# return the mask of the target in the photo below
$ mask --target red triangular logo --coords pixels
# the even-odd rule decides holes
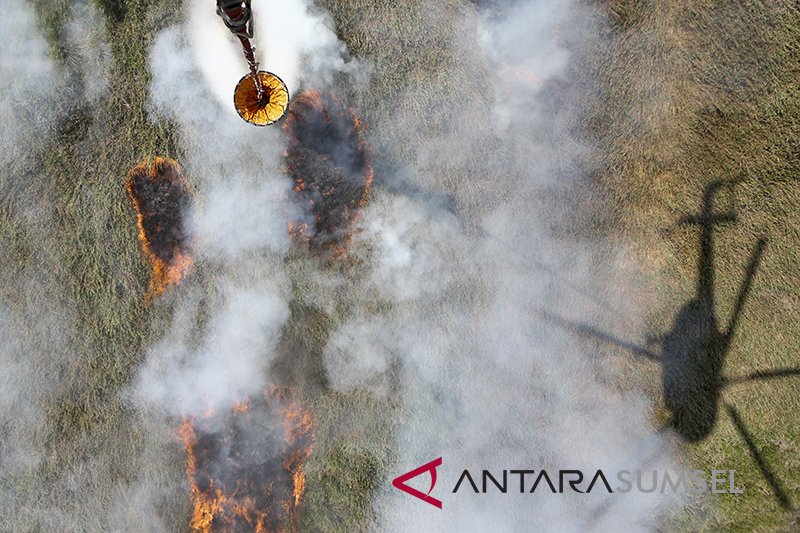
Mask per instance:
[[[442,502],[430,496],[437,480],[437,475],[436,468],[442,464],[442,459],[441,457],[397,477],[392,481],[392,485],[396,488],[424,501],[442,510]],[[407,485],[406,482],[425,472],[430,472],[431,478],[431,483],[430,488],[427,494]]]

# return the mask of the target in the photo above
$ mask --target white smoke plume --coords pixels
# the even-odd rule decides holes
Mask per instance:
[[[293,95],[306,84],[318,88],[329,84],[336,72],[354,72],[358,65],[348,56],[345,46],[338,39],[332,28],[332,22],[327,14],[314,6],[310,0],[283,1],[279,0],[262,0],[253,6],[255,56],[262,69],[278,74]],[[187,28],[193,57],[205,83],[218,99],[224,110],[235,113],[232,105],[232,89],[248,69],[240,44],[203,0],[190,0],[187,4]]]
[[[642,395],[615,390],[609,363],[544,317],[556,315],[583,322],[601,320],[610,328],[626,327],[641,320],[636,308],[635,270],[624,262],[624,252],[609,244],[582,242],[559,229],[572,213],[562,198],[577,195],[585,175],[582,163],[591,149],[576,139],[574,101],[553,95],[569,84],[569,47],[583,31],[591,31],[591,15],[569,1],[533,0],[514,4],[503,16],[464,18],[465,30],[446,45],[464,62],[467,78],[479,79],[482,91],[446,103],[451,119],[443,131],[416,141],[395,193],[380,189],[365,213],[361,240],[370,250],[371,276],[354,295],[354,315],[331,336],[326,353],[326,367],[332,387],[348,392],[362,387],[379,395],[399,394],[403,406],[397,440],[400,458],[396,475],[443,455],[437,492],[446,502],[442,512],[384,484],[375,502],[377,531],[560,531],[655,529],[675,499],[663,494],[597,495],[450,495],[461,469],[604,469],[675,469],[667,441],[655,434],[648,419],[649,403]],[[370,127],[402,145],[405,131],[425,131],[427,117],[414,111],[419,95],[409,90],[405,109]],[[455,209],[427,200],[444,192],[453,197]],[[384,143],[380,149],[391,155],[407,148]],[[494,143],[499,147],[474,157],[473,149]],[[445,16],[446,9],[430,4],[430,17]],[[400,387],[390,388],[392,372],[399,372]],[[374,312],[376,295],[389,304]],[[391,186],[393,176],[381,177]],[[404,187],[417,193],[402,194]]]
[[[155,114],[172,118],[178,125],[185,157],[182,163],[197,194],[189,222],[199,260],[218,272],[213,283],[219,289],[198,347],[192,326],[200,312],[197,301],[189,296],[177,313],[170,333],[153,347],[135,385],[138,397],[146,403],[154,404],[175,415],[201,414],[209,408],[226,408],[269,385],[267,373],[281,329],[288,318],[289,282],[279,263],[289,247],[288,222],[302,216],[291,200],[291,180],[282,173],[283,136],[280,128],[255,128],[243,122],[232,109],[233,91],[240,78],[249,72],[239,45],[207,2],[189,1],[185,23],[165,30],[157,37],[150,56],[152,102]],[[263,44],[256,53],[264,69],[279,71],[291,90],[327,79],[351,66],[326,17],[303,2],[259,2],[257,35]]]

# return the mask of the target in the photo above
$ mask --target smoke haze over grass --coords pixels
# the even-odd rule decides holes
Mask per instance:
[[[191,321],[177,320],[172,334],[153,349],[153,355],[141,374],[137,386],[145,401],[155,400],[175,415],[199,414],[209,408],[226,408],[263,389],[269,381],[265,374],[279,337],[280,329],[288,318],[288,280],[278,264],[289,248],[288,221],[302,219],[289,194],[293,185],[281,169],[284,139],[279,128],[258,129],[245,124],[231,110],[232,92],[238,79],[247,72],[238,43],[232,45],[230,35],[212,9],[201,9],[189,2],[187,23],[164,30],[157,38],[149,56],[153,80],[150,91],[155,112],[176,120],[186,156],[184,162],[189,178],[197,187],[199,208],[190,215],[190,231],[195,237],[198,256],[216,271],[214,283],[222,289],[205,326],[207,340],[199,350],[187,347],[192,341],[179,339],[192,334]],[[260,32],[277,41],[266,58],[276,57],[294,67],[286,72],[292,87],[330,76],[345,66],[342,49],[324,18],[303,4],[293,4],[285,15],[290,17],[273,32]],[[301,72],[300,65],[313,60],[314,66]],[[266,15],[270,6],[258,9]]]
[[[570,213],[561,199],[579,191],[591,149],[579,140],[572,101],[580,92],[570,85],[569,48],[590,42],[591,14],[572,3],[535,1],[518,4],[503,15],[458,13],[430,5],[426,25],[454,16],[457,31],[441,36],[440,45],[456,60],[449,75],[467,83],[437,103],[435,130],[426,114],[412,113],[418,89],[412,85],[391,95],[397,112],[384,116],[385,102],[364,109],[376,134],[376,160],[395,160],[394,169],[385,168],[352,249],[364,275],[345,276],[347,292],[340,292],[341,274],[318,266],[313,284],[280,262],[290,247],[286,237],[287,213],[291,211],[290,182],[279,167],[283,140],[279,129],[258,130],[244,124],[211,96],[229,93],[246,68],[211,14],[194,9],[185,27],[164,30],[151,51],[152,95],[155,110],[176,119],[185,148],[187,173],[197,184],[200,207],[193,217],[200,257],[218,269],[212,278],[216,296],[205,303],[201,338],[192,323],[201,307],[189,297],[179,308],[169,334],[154,345],[136,383],[139,396],[176,415],[199,414],[208,408],[227,408],[277,379],[269,370],[289,315],[290,284],[308,294],[300,300],[312,308],[329,299],[349,312],[331,311],[335,325],[323,347],[325,379],[334,390],[395,398],[397,466],[411,466],[438,455],[445,455],[444,479],[451,479],[457,466],[634,469],[648,461],[647,467],[671,468],[668,445],[652,433],[645,398],[603,384],[605,369],[599,357],[541,318],[547,313],[584,318],[604,311],[570,287],[603,287],[607,307],[630,288],[613,246],[581,241],[558,229]],[[386,483],[375,500],[375,527],[381,530],[416,527],[477,531],[498,523],[517,530],[532,521],[553,529],[653,527],[672,502],[659,495],[632,497],[610,509],[602,496],[548,498],[509,510],[503,500],[460,498],[435,517]],[[294,86],[324,88],[333,73],[343,72],[347,55],[326,23],[327,15],[298,4],[291,8],[280,32],[259,31],[273,42],[261,59]],[[637,321],[636,309],[618,320]],[[401,145],[386,140],[409,135]],[[222,75],[235,64],[240,72]]]
[[[564,231],[564,221],[576,222],[563,199],[580,193],[591,148],[580,141],[575,102],[581,91],[570,84],[569,49],[591,42],[592,14],[571,2],[523,2],[501,16],[459,15],[460,31],[447,35],[446,48],[457,57],[453,79],[471,80],[437,105],[436,116],[403,113],[418,104],[417,86],[395,95],[399,112],[369,122],[384,140],[412,135],[411,144],[380,144],[380,154],[400,162],[393,174],[377,176],[384,185],[365,212],[362,239],[370,273],[351,296],[353,313],[333,334],[326,349],[326,368],[332,386],[348,392],[360,386],[401,402],[396,438],[400,457],[394,472],[399,473],[443,455],[439,493],[446,505],[441,512],[389,487],[388,480],[375,503],[377,530],[522,530],[534,523],[546,530],[652,528],[676,501],[660,495],[622,497],[612,508],[601,496],[447,497],[461,468],[568,468],[597,469],[674,468],[667,443],[654,434],[648,419],[649,403],[642,395],[621,392],[609,384],[602,348],[594,353],[543,318],[546,313],[584,319],[599,316],[617,327],[641,320],[624,295],[635,288],[635,272],[614,245],[581,240]],[[429,6],[431,18],[454,16],[447,9]],[[609,321],[606,308],[617,309],[619,314]],[[444,194],[453,201],[435,201]]]
[[[798,518],[777,503],[763,469],[769,467],[791,503],[800,498],[796,380],[787,376],[753,383],[739,377],[797,367],[796,216],[797,70],[798,9],[790,1],[717,7],[701,2],[466,1],[260,0],[253,3],[260,66],[283,77],[293,95],[314,87],[334,94],[362,120],[376,179],[345,259],[316,259],[290,239],[289,221],[314,222],[284,170],[286,141],[279,125],[255,129],[236,116],[231,93],[247,69],[240,49],[206,0],[34,1],[5,3],[0,52],[0,377],[0,530],[173,531],[187,528],[191,495],[185,472],[186,453],[175,433],[183,417],[202,417],[211,407],[222,420],[230,407],[276,383],[287,387],[309,408],[315,436],[298,531],[646,530],[791,528]],[[660,365],[558,324],[583,324],[640,350],[666,331],[696,283],[697,231],[674,224],[696,209],[706,182],[740,175],[744,178],[715,208],[735,210],[739,221],[716,234],[720,318],[733,306],[746,252],[762,233],[770,238],[723,375],[735,382],[722,396],[752,433],[746,444],[723,409],[706,441],[675,446],[662,402]],[[676,469],[682,464],[735,468],[747,491],[740,497],[702,499],[702,508],[658,494],[517,494],[513,476],[506,495],[450,494],[461,469]],[[185,281],[145,305],[150,267],[136,240],[136,217],[123,187],[128,169],[156,154],[178,160],[194,193],[187,223],[196,260]],[[433,495],[445,501],[442,512],[391,487],[390,479],[438,456],[445,458]],[[262,450],[260,459],[280,461],[273,450]]]

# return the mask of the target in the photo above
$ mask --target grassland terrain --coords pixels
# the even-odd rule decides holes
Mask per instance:
[[[797,240],[800,232],[796,215],[800,191],[800,107],[798,35],[800,28],[800,11],[794,2],[686,3],[622,1],[609,4],[612,36],[596,64],[604,105],[591,119],[605,159],[598,181],[610,210],[603,222],[611,233],[626,236],[639,243],[635,256],[650,271],[662,273],[663,285],[654,289],[659,303],[649,313],[653,337],[668,331],[681,306],[694,297],[699,275],[700,228],[680,221],[701,211],[704,191],[714,182],[725,183],[713,202],[714,212],[734,212],[737,220],[714,226],[713,273],[715,277],[715,311],[722,325],[731,317],[756,242],[763,237],[767,242],[727,356],[722,373],[731,379],[773,369],[797,368],[800,339],[794,327],[800,305]],[[722,409],[708,437],[683,447],[696,464],[733,464],[749,488],[741,498],[722,500],[706,527],[725,530],[789,530],[796,527],[800,480],[797,469],[800,379],[794,378],[752,380],[724,387],[721,398],[730,408]],[[754,448],[749,448],[736,426],[734,411],[744,423]],[[657,392],[661,384],[655,379],[648,385]]]
[[[702,379],[724,378],[714,405],[695,406],[697,417],[710,416],[707,428],[676,439],[686,465],[732,469],[746,489],[743,495],[694,502],[664,524],[664,530],[791,531],[800,526],[800,296],[800,7],[791,0],[733,2],[645,0],[597,1],[586,4],[598,17],[599,45],[575,50],[572,71],[585,96],[576,125],[594,148],[593,172],[577,203],[591,215],[590,222],[572,229],[576,234],[626,243],[629,258],[652,283],[631,297],[646,302],[647,331],[618,331],[619,339],[640,344],[660,361],[645,360],[621,346],[615,363],[621,386],[646,390],[655,402],[654,428],[673,422],[662,378],[682,311],[704,305],[701,318],[724,333],[746,280],[750,280],[732,336],[715,336],[714,355],[723,366]],[[144,305],[150,272],[136,238],[135,215],[123,187],[128,170],[149,156],[182,157],[176,125],[149,113],[148,51],[159,30],[182,19],[180,3],[163,0],[94,0],[109,45],[108,90],[96,100],[85,101],[81,57],[63,37],[75,9],[69,0],[29,0],[58,69],[50,112],[58,118],[46,140],[2,168],[0,183],[0,310],[21,318],[0,324],[0,335],[17,337],[16,350],[32,361],[42,383],[21,377],[25,395],[46,408],[25,431],[0,426],[3,437],[39,448],[33,468],[3,469],[0,479],[0,530],[55,531],[67,523],[82,531],[122,530],[138,517],[120,498],[121,487],[134,483],[145,461],[162,465],[155,505],[165,529],[188,527],[189,505],[181,444],[168,432],[154,445],[142,416],[123,397],[152,340],[164,334],[179,296],[170,294]],[[384,481],[395,457],[390,400],[328,390],[321,361],[323,347],[337,318],[305,305],[301,292],[314,290],[295,282],[296,295],[279,351],[308,354],[301,360],[279,359],[276,369],[301,388],[317,423],[316,450],[308,464],[307,509],[292,527],[304,531],[361,531],[370,525],[369,495]],[[414,83],[419,92],[412,112],[428,117],[426,128],[406,131],[407,138],[422,139],[443,129],[450,107],[437,105],[477,90],[477,80],[465,79],[447,45],[461,27],[429,24],[427,3],[410,0],[322,0],[350,52],[373,66],[369,84],[348,95],[367,125],[369,140],[378,147],[405,141],[368,128],[397,112],[391,95]],[[435,7],[445,13],[477,9],[472,1],[442,0]],[[214,269],[199,264],[194,284],[213,292]],[[285,259],[294,281],[303,278],[309,262],[291,255]],[[727,216],[704,234],[702,212],[707,191],[712,190],[706,214]],[[26,400],[18,399],[9,408],[27,417]],[[359,277],[359,264],[351,264],[348,276]],[[393,161],[375,161],[377,174]],[[760,256],[753,255],[760,238],[766,243]],[[606,343],[596,335],[586,335],[586,342]]]

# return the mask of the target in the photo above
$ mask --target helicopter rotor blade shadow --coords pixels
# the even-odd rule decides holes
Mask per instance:
[[[796,367],[792,368],[785,368],[754,372],[743,377],[729,378],[725,379],[725,386],[740,384],[752,381],[790,377],[796,376],[800,376],[800,367]]]
[[[783,510],[791,510],[791,503],[781,484],[772,471],[754,441],[744,422],[735,407],[725,403],[726,409],[738,432],[745,442],[749,450],[751,456],[756,463],[764,478],[770,486],[774,494],[777,501]]]
[[[767,239],[762,236],[758,241],[752,253],[746,270],[746,274],[739,291],[734,309],[731,316],[727,330],[726,335],[729,339],[733,336],[746,301],[748,297],[754,277],[759,265],[767,244]]]
[[[624,349],[639,357],[642,357],[655,362],[659,361],[659,356],[642,347],[616,337],[600,330],[592,326],[568,320],[552,313],[540,310],[540,315],[547,321],[554,324],[559,327],[583,336],[591,337]]]

